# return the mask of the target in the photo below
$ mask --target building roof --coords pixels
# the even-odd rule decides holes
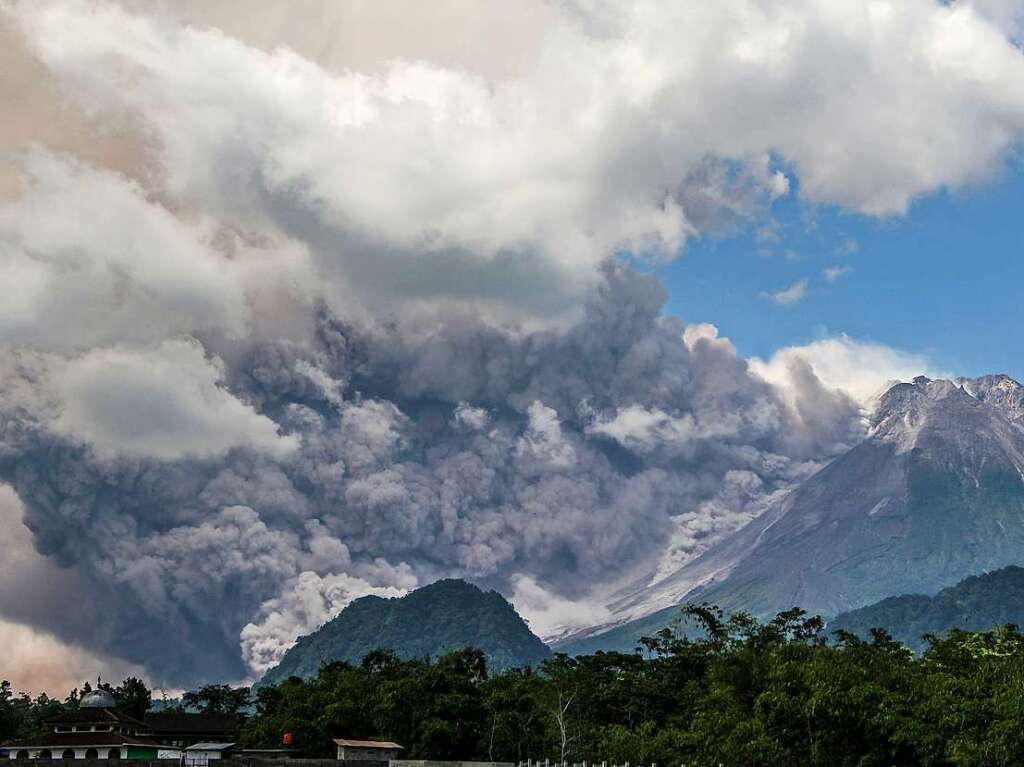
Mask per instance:
[[[205,742],[203,743],[197,743],[186,748],[185,751],[223,751],[228,750],[234,747],[236,743],[219,743]]]
[[[99,723],[107,723],[130,724],[138,728],[145,727],[143,722],[129,715],[111,708],[80,708],[73,710],[66,711],[48,720],[47,725],[86,723],[92,724]]]
[[[112,708],[116,707],[116,702],[113,696],[105,690],[98,689],[89,692],[82,696],[79,702],[79,708]]]
[[[341,747],[363,748],[372,749],[372,748],[392,750],[398,749],[400,750],[404,748],[397,743],[385,741],[360,740],[342,739],[333,739],[334,743]]]
[[[148,712],[144,718],[144,724],[147,730],[163,734],[212,734],[237,732],[240,728],[241,722],[239,716],[228,714],[161,712]]]
[[[158,748],[162,748],[161,744],[147,738],[133,736],[112,732],[69,732],[67,733],[50,733],[14,744],[6,744],[2,747],[7,750],[24,749],[61,749],[79,747],[113,747],[134,746]]]

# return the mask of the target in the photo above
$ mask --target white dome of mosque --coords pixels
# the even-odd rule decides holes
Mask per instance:
[[[112,709],[116,707],[116,702],[111,694],[103,690],[95,690],[84,695],[79,702],[79,708],[107,708]]]

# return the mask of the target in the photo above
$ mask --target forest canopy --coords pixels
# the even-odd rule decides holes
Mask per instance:
[[[763,623],[741,613],[727,618],[708,604],[684,607],[684,618],[703,631],[667,629],[642,641],[636,652],[554,657],[538,665],[490,675],[483,652],[469,647],[434,659],[402,660],[389,651],[372,651],[359,664],[326,663],[312,679],[294,677],[253,692],[214,685],[186,695],[180,704],[192,709],[247,711],[240,741],[251,747],[278,746],[283,732],[291,732],[306,756],[331,757],[333,737],[378,738],[401,742],[406,758],[511,761],[539,760],[671,765],[688,764],[758,765],[1007,765],[1024,763],[1024,636],[1012,625],[985,632],[950,631],[946,636],[928,636],[926,650],[917,656],[879,629],[866,640],[844,631],[825,633],[823,621],[795,608]],[[78,690],[64,702],[15,695],[6,682],[0,692],[0,735],[4,740],[31,731],[60,709],[77,705]]]

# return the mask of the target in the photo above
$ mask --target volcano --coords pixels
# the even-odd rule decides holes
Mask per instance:
[[[638,637],[660,629],[677,613],[675,606],[685,602],[711,602],[730,612],[742,610],[763,618],[795,606],[828,617],[898,594],[932,594],[969,576],[1024,562],[1024,387],[1006,375],[993,375],[975,379],[933,380],[923,377],[891,386],[878,400],[866,439],[816,473],[742,529],[664,579],[615,600],[609,607],[619,621],[574,636],[556,648],[568,652],[631,648]]]

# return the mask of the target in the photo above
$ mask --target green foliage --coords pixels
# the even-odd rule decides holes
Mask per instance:
[[[152,706],[152,694],[146,685],[139,679],[135,677],[127,677],[113,692],[118,708],[137,719],[141,719]]]
[[[239,715],[248,707],[250,702],[250,689],[246,687],[233,688],[227,685],[206,685],[195,691],[186,692],[182,697],[182,703],[185,709],[206,713]]]
[[[284,732],[294,733],[298,747],[311,757],[333,757],[335,737],[396,740],[409,758],[522,762],[528,760],[629,764],[801,767],[993,767],[1024,764],[1024,637],[1012,624],[986,632],[954,631],[927,639],[925,651],[916,656],[885,631],[824,633],[822,620],[792,609],[763,624],[742,613],[728,617],[707,604],[686,606],[681,615],[686,631],[662,630],[631,653],[611,652],[575,657],[556,655],[540,664],[489,674],[484,652],[465,648],[434,658],[404,659],[392,651],[371,651],[359,663],[329,662],[310,678],[292,677],[257,689],[241,734],[244,746],[278,747]],[[47,717],[78,702],[78,690],[64,702],[15,694],[7,683],[0,685],[0,734],[6,741],[38,730]],[[191,709],[240,712],[249,700],[247,690],[214,685],[186,694],[183,700]],[[127,680],[116,691],[137,686]]]
[[[887,598],[873,604],[840,615],[830,622],[830,627],[864,636],[874,627],[883,627],[897,639],[916,652],[922,652],[929,645],[925,635],[940,635],[951,629],[980,632],[1005,624],[1024,625],[1024,568],[1012,566],[981,575],[969,577],[931,597],[922,595],[906,595]]]
[[[72,690],[64,701],[50,698],[44,693],[33,699],[26,693],[15,693],[7,680],[0,683],[0,743],[30,738],[48,731],[47,722],[65,711],[77,709],[81,697],[95,688],[88,682],[83,683],[82,687]],[[129,676],[119,686],[114,687],[108,683],[100,683],[98,688],[108,692],[116,699],[118,708],[140,719],[150,707],[151,697],[150,691],[141,680]]]
[[[711,605],[690,605],[683,610],[687,633],[666,629],[644,640],[633,653],[608,652],[576,657],[556,655],[535,669],[526,667],[488,676],[481,652],[464,650],[435,659],[403,660],[389,652],[370,653],[361,664],[330,663],[311,679],[293,678],[257,692],[257,713],[246,724],[244,738],[252,746],[277,744],[282,732],[293,731],[309,755],[330,756],[332,737],[377,738],[402,742],[409,758],[518,761],[537,760],[673,765],[690,764],[856,767],[900,765],[1008,765],[1024,763],[1024,730],[1019,724],[1024,707],[1024,638],[1012,625],[980,634],[958,631],[928,640],[927,651],[918,658],[883,630],[868,632],[866,639],[842,630],[829,642],[820,619],[792,609],[763,624],[741,613],[727,618]]]
[[[33,732],[38,718],[35,708],[35,702],[26,693],[16,694],[7,680],[0,682],[0,742]],[[41,696],[46,701],[45,705],[49,705],[49,700]]]
[[[483,651],[492,670],[502,670],[526,664],[537,664],[551,655],[550,650],[534,635],[508,602],[497,591],[485,592],[465,581],[450,579],[436,582],[400,598],[388,599],[370,596],[355,600],[337,616],[311,635],[301,638],[286,654],[279,665],[267,673],[260,684],[274,684],[293,676],[312,677],[324,663],[342,661],[355,664],[373,650],[384,648],[405,659],[435,657],[466,647],[477,647]]]

